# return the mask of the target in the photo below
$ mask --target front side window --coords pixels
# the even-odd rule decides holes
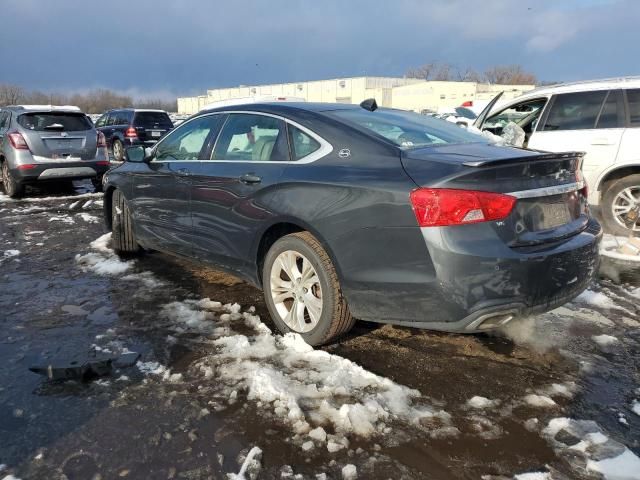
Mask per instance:
[[[282,120],[272,117],[254,114],[230,114],[216,142],[212,157],[213,160],[239,161],[289,161],[285,124]]]
[[[478,135],[469,132],[449,122],[410,112],[386,109],[378,109],[372,112],[364,109],[346,109],[330,111],[326,113],[339,120],[356,126],[383,137],[401,147],[408,148],[413,148],[441,144],[464,143],[477,143],[483,141]]]
[[[118,124],[116,122],[117,118],[117,113],[119,112],[112,112],[108,114],[108,117],[106,123],[107,126],[113,126]]]
[[[593,91],[589,92],[570,93],[557,95],[553,101],[543,128],[544,131],[569,130],[591,129],[595,128],[596,121],[608,92],[606,91]]]
[[[627,95],[627,99],[629,111],[629,119],[631,127],[640,127],[640,89],[630,89],[626,91]]]
[[[205,146],[206,141],[209,135],[216,127],[219,120],[219,115],[211,115],[195,119],[182,125],[171,132],[165,139],[160,142],[156,148],[154,159],[161,161],[180,161],[197,160],[201,158],[201,154]]]
[[[20,125],[28,130],[41,131],[61,131],[70,132],[91,130],[93,126],[88,118],[83,113],[67,112],[48,112],[44,113],[28,113],[20,115],[17,120]]]
[[[317,151],[321,147],[320,143],[298,128],[292,125],[288,125],[288,129],[290,138],[290,142],[293,158],[295,160],[299,160]]]

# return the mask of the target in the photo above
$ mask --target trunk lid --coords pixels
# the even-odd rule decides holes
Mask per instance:
[[[540,152],[483,144],[468,144],[464,145],[450,145],[404,151],[402,155],[402,163],[407,173],[419,187],[460,189],[503,193],[516,197],[517,201],[510,215],[504,220],[491,222],[503,240],[511,247],[522,247],[557,241],[579,233],[586,227],[589,216],[585,186],[582,175],[581,166],[584,154],[577,152],[555,153]]]

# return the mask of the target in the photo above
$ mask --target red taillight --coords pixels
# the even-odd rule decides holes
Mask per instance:
[[[102,132],[98,131],[97,134],[97,148],[105,148],[107,147],[105,135]]]
[[[125,133],[125,137],[130,138],[137,137],[137,132],[135,128],[133,127],[128,127]]]
[[[17,168],[19,170],[27,170],[36,168],[36,165],[32,164],[21,164],[23,165],[18,165]]]
[[[23,136],[18,132],[12,132],[8,134],[9,140],[13,148],[21,150],[30,150]]]
[[[473,101],[469,100],[464,102],[460,105],[463,107],[472,107],[473,105]]]
[[[458,225],[498,220],[506,218],[512,210],[516,202],[516,198],[505,194],[467,190],[427,188],[420,188],[411,192],[410,198],[419,226],[424,227]]]

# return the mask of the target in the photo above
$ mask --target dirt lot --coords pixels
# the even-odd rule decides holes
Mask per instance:
[[[125,262],[112,255],[102,226],[101,195],[92,193],[88,184],[77,184],[74,189],[41,191],[22,201],[13,201],[0,194],[0,430],[0,477],[11,474],[23,479],[101,479],[124,478],[226,479],[228,473],[238,473],[248,451],[256,446],[262,451],[249,462],[246,478],[348,478],[355,470],[360,479],[502,479],[529,472],[544,472],[532,478],[574,479],[605,478],[640,478],[640,279],[623,277],[621,285],[602,280],[574,302],[545,315],[523,321],[498,334],[474,336],[449,335],[359,322],[346,340],[321,349],[311,350],[294,335],[276,336],[259,291],[227,275],[153,252]],[[119,353],[129,350],[142,353],[140,363],[93,381],[50,382],[28,370],[30,366],[73,354],[88,353],[91,349]]]

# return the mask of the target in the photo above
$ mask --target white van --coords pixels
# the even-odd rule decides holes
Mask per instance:
[[[576,150],[585,152],[583,172],[589,188],[589,203],[600,206],[605,228],[612,233],[626,235],[632,230],[640,233],[640,77],[599,80],[564,84],[540,88],[495,107],[496,98],[478,118],[475,127],[500,135],[506,124],[513,121],[525,131],[525,148],[555,152]]]

